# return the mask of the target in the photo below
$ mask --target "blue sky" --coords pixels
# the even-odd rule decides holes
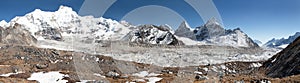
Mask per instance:
[[[277,38],[286,37],[300,31],[300,0],[213,0],[214,3],[217,9],[220,14],[226,29],[233,29],[239,27],[252,38],[260,40],[264,42],[274,37]],[[177,13],[185,19],[190,25],[192,27],[200,26],[204,23],[203,20],[192,7],[182,0],[125,0],[119,0],[118,3],[115,3],[105,12],[103,17],[121,20],[124,15],[138,7],[148,5],[156,5],[163,6],[167,8],[172,11]],[[9,21],[16,16],[22,16],[32,11],[37,8],[48,11],[54,11],[58,9],[59,5],[64,5],[72,7],[74,11],[79,11],[84,0],[3,0],[0,4],[0,20],[4,20]],[[162,19],[161,24],[172,22],[177,24],[179,19],[175,20],[169,19]],[[152,17],[143,16],[143,19],[152,19]],[[154,12],[155,13],[163,15],[163,12]],[[153,12],[159,9],[153,9]],[[160,11],[167,11],[167,9]]]

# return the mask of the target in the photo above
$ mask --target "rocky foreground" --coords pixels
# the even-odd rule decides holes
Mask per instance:
[[[299,57],[300,37],[285,49],[266,62],[261,61],[255,62],[230,62],[219,64],[204,65],[183,67],[163,67],[149,64],[145,64],[127,61],[117,60],[107,56],[99,55],[93,55],[81,52],[63,51],[52,49],[39,48],[32,46],[27,46],[6,44],[0,45],[0,82],[8,83],[15,82],[19,83],[51,82],[66,82],[70,83],[81,82],[130,82],[137,82],[142,83],[146,82],[177,83],[185,83],[218,82],[273,82],[277,83],[288,82],[300,82],[300,77],[298,69]]]

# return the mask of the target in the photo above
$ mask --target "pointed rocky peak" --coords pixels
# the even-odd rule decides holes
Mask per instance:
[[[176,31],[178,31],[187,30],[192,31],[192,29],[186,21],[183,21],[177,29]]]
[[[186,21],[183,21],[177,29],[174,34],[180,37],[185,37],[189,38],[193,40],[196,40],[196,37],[193,31],[189,25]]]
[[[197,40],[201,41],[209,38],[213,38],[221,36],[225,34],[225,29],[220,25],[216,19],[217,18],[211,18],[211,19],[207,21],[207,23],[200,27],[196,29],[194,29],[198,31],[194,31],[196,35],[197,39]]]
[[[185,21],[184,21],[180,24],[179,28],[186,28],[191,29],[191,28],[187,22]]]

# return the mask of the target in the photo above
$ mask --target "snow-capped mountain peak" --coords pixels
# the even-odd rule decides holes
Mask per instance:
[[[191,29],[189,30],[193,30],[192,29],[186,21],[183,21],[179,27]]]
[[[246,35],[240,28],[237,28],[233,30],[227,30],[222,27],[217,21],[215,18],[212,18],[205,24],[203,26],[197,27],[196,28],[194,31],[196,37],[198,41],[206,41],[213,44],[220,45],[230,46],[253,47],[258,47],[257,44],[254,43],[251,38]]]
[[[8,23],[4,20],[0,21],[0,27],[4,27],[3,28],[7,27]]]
[[[70,36],[70,34],[81,34],[80,37],[91,38],[95,38],[100,40],[104,40],[113,39],[111,40],[120,39],[125,35],[129,33],[129,31],[127,27],[126,27],[122,24],[114,20],[110,19],[106,19],[101,17],[99,18],[95,18],[92,16],[79,16],[76,12],[72,10],[72,8],[65,6],[60,6],[57,11],[52,12],[50,11],[43,11],[39,9],[34,10],[33,12],[29,13],[24,16],[18,16],[11,20],[10,24],[9,22],[10,26],[15,26],[13,25],[17,24],[21,25],[23,29],[28,30],[31,34],[33,36],[38,39],[51,39],[58,40],[62,39],[63,36]]]

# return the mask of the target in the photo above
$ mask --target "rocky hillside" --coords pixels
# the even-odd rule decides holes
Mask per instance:
[[[263,68],[264,68],[266,72],[265,72],[267,76],[274,77],[284,77],[294,75],[300,74],[300,41],[300,37],[299,37],[296,39],[284,49],[282,51],[275,55],[263,64]]]
[[[1,40],[0,42],[4,44],[13,44],[18,45],[16,44],[21,45],[31,45],[35,44],[37,40],[35,40],[37,39],[33,37],[30,32],[27,31],[22,29],[23,28],[19,28],[23,25],[15,24],[13,25],[15,26],[4,28],[0,27],[0,39],[1,37],[0,41]]]

